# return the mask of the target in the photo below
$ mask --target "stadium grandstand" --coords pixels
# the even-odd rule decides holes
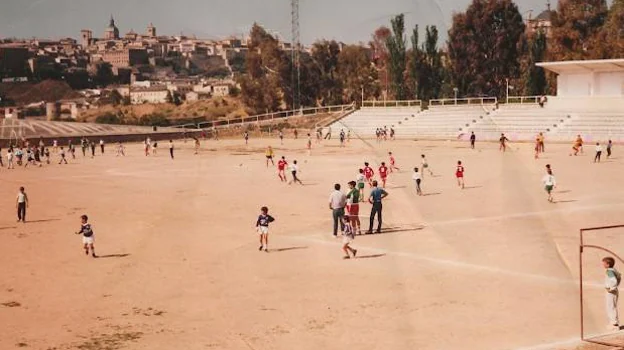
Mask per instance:
[[[429,101],[428,108],[422,110],[420,101],[392,101],[388,103],[364,101],[362,108],[334,124],[334,128],[347,128],[361,137],[373,137],[377,128],[394,127],[399,138],[440,139],[467,139],[472,131],[482,140],[497,140],[503,132],[513,141],[532,141],[538,133],[542,133],[551,141],[568,141],[580,134],[588,141],[610,139],[616,142],[624,142],[624,59],[573,61],[537,63],[543,68],[557,74],[557,96],[537,96],[521,97],[511,96],[502,101],[492,98],[469,98],[434,100]]]

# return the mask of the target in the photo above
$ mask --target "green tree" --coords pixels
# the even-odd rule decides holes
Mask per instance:
[[[282,96],[287,97],[292,94],[290,92],[291,79],[289,62],[284,52],[280,49],[278,40],[273,37],[255,23],[250,32],[251,41],[246,59],[247,74],[240,79],[241,89],[241,96],[243,103],[256,113],[262,113],[278,110],[282,103]]]
[[[389,55],[388,73],[390,78],[390,85],[395,99],[402,100],[406,98],[405,77],[404,77],[406,70],[406,45],[404,32],[405,30],[404,19],[404,15],[400,14],[391,20],[392,31],[392,35],[386,39],[386,44]]]
[[[348,45],[343,48],[338,57],[338,78],[342,83],[342,93],[344,102],[361,102],[362,96],[366,100],[379,97],[380,93],[377,71],[374,66],[368,49],[358,45]]]
[[[536,63],[544,61],[546,56],[547,40],[545,33],[539,30],[529,41],[528,50],[528,57],[525,69],[524,70],[524,94],[530,96],[537,96],[546,94],[547,82],[545,72],[543,68],[536,66]]]
[[[620,58],[624,57],[624,0],[614,0],[609,11],[606,21],[599,34],[598,42],[602,44],[600,48],[600,56],[604,58]]]
[[[316,64],[319,74],[320,102],[325,105],[330,105],[342,103],[342,81],[338,77],[338,64],[340,52],[340,45],[335,41],[328,41],[324,40],[313,43],[312,52],[312,58]]]
[[[434,98],[439,98],[441,94],[443,85],[447,77],[442,60],[442,53],[438,48],[438,31],[436,26],[426,26],[425,42],[419,47],[419,33],[418,26],[415,26],[411,39],[412,48],[410,52],[409,71],[412,82],[416,84],[416,94],[418,99],[425,101]]]
[[[118,90],[114,89],[113,89],[110,95],[111,102],[113,106],[117,106],[121,104],[123,99],[122,95],[120,94]]]
[[[102,87],[106,87],[114,82],[114,75],[112,70],[112,66],[108,63],[103,62],[96,65],[96,71],[94,81],[98,86]]]
[[[560,1],[557,11],[552,15],[552,32],[550,50],[552,60],[560,60],[598,59],[603,58],[603,52],[600,48],[604,43],[599,41],[599,35],[607,18],[608,8],[605,0],[569,0],[565,1]]]
[[[510,0],[473,0],[466,12],[455,14],[453,18],[453,23],[449,33],[448,45],[451,73],[454,81],[461,94],[468,95],[484,95],[501,97],[505,95],[506,87],[506,79],[513,79],[519,77],[522,42],[525,26],[517,5]]]
[[[372,51],[372,60],[377,70],[381,87],[386,93],[389,89],[389,83],[388,68],[389,56],[388,49],[386,45],[387,40],[392,34],[391,30],[385,26],[382,26],[376,29],[369,44]]]
[[[166,103],[173,104],[174,102],[173,96],[170,90],[168,90],[166,97]]]
[[[113,113],[108,112],[103,114],[96,117],[95,122],[99,124],[122,124],[122,121],[118,116]]]

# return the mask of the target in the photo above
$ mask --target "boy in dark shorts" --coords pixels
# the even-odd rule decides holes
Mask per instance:
[[[293,177],[293,179],[288,183],[289,185],[292,183],[298,183],[302,185],[303,185],[302,181],[297,177],[297,174],[299,170],[299,168],[295,159],[290,167],[291,173]]]
[[[67,160],[66,159],[65,151],[63,147],[60,147],[60,154],[61,160],[60,158],[59,164],[65,163],[63,164],[68,164]]]
[[[273,166],[274,164],[275,166],[274,160],[273,162],[274,152],[271,146],[268,146],[268,147],[265,153],[266,157],[266,167],[270,166],[269,165],[269,160]]]
[[[258,217],[256,224],[256,229],[259,235],[260,239],[260,244],[259,251],[263,251],[268,252],[268,244],[269,224],[276,220],[272,216],[268,215],[268,207],[264,206],[261,209],[261,213]]]
[[[86,255],[89,255],[89,249],[91,250],[91,254],[93,258],[97,258],[94,248],[94,233],[91,226],[88,222],[88,218],[87,215],[81,215],[81,229],[75,234],[81,234],[82,236],[83,245]]]

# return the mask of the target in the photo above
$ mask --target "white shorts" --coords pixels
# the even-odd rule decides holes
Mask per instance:
[[[343,245],[346,245],[352,243],[354,239],[351,236],[343,235],[343,237],[342,241]]]
[[[94,242],[94,236],[87,237],[83,236],[82,241],[83,239],[83,244],[93,244]]]
[[[257,230],[259,234],[268,234],[269,232],[269,228],[266,226],[258,226],[258,229]]]

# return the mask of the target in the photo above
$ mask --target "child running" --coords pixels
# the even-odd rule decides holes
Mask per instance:
[[[601,161],[602,147],[597,141],[595,149],[595,154],[594,163],[599,162]]]
[[[465,172],[464,166],[463,166],[461,161],[459,161],[457,162],[456,173],[455,173],[457,180],[458,186],[462,188],[463,189],[465,188],[464,179],[464,170]]]
[[[373,169],[370,167],[368,162],[365,162],[364,164],[365,166],[363,170],[367,183],[368,181],[369,187],[373,187],[372,183],[373,179],[374,173]]]
[[[583,140],[582,139],[580,135],[577,135],[577,137],[572,148],[573,150],[573,154],[574,156],[578,155],[579,151],[582,153]],[[571,153],[570,155],[572,155]]]
[[[379,170],[379,174],[382,181],[382,188],[385,188],[388,174],[388,169],[385,164],[385,162],[382,162],[381,165],[378,170]]]
[[[621,281],[621,274],[614,268],[615,260],[613,257],[606,257],[602,259],[602,264],[605,269],[605,271],[606,309],[609,321],[609,327],[613,330],[620,330],[618,310],[618,301],[619,293],[618,289]]]
[[[248,145],[249,135],[248,131],[245,131],[244,133],[245,145]]]
[[[284,156],[282,156],[278,163],[277,168],[278,166],[278,175],[280,179],[280,181],[285,182],[287,182],[287,178],[285,172],[285,170],[288,165],[287,161],[286,161]]]
[[[395,157],[394,157],[392,152],[388,152],[389,157],[390,165],[389,169],[391,173],[394,170],[400,171],[401,170],[397,167],[396,166],[396,162]]]
[[[548,195],[548,201],[552,203],[554,199],[553,200],[552,192],[554,188],[556,185],[556,180],[550,168],[547,168],[547,173],[542,179],[543,185],[544,183],[544,188]]]
[[[295,159],[290,167],[291,172],[293,179],[288,183],[289,185],[292,183],[298,183],[302,185],[303,185],[302,181],[297,177],[297,173],[299,172],[299,168]]]
[[[94,233],[91,226],[88,222],[88,215],[81,215],[81,228],[76,234],[82,234],[83,247],[85,251],[85,255],[89,255],[89,249],[91,250],[91,254],[93,258],[97,258],[94,247]]]
[[[420,187],[421,181],[421,176],[419,172],[419,170],[416,166],[416,168],[414,168],[414,172],[412,176],[413,181],[415,182],[415,186],[417,191],[417,195],[422,196],[421,185]]]
[[[307,140],[307,145],[308,155],[311,155],[312,142],[311,138],[311,134],[309,132],[307,135],[308,139]]]
[[[256,229],[259,235],[260,239],[260,246],[258,250],[268,252],[268,246],[269,224],[276,220],[272,216],[268,215],[268,207],[264,206],[261,209],[261,213],[258,217],[256,224]]]
[[[342,259],[350,259],[349,251],[353,256],[354,259],[357,254],[357,250],[349,246],[354,241],[354,229],[351,224],[350,215],[346,215],[342,218],[344,223],[344,229],[342,233],[343,237],[343,244],[342,249],[346,255]]]
[[[426,169],[433,178],[434,175],[429,166],[429,165],[425,155],[423,153],[421,156],[422,172],[422,176],[424,180],[424,172]]]
[[[63,147],[60,147],[60,159],[59,164],[65,163],[63,164],[68,164],[67,160],[66,159],[65,151]]]
[[[499,147],[499,151],[506,152],[507,144],[507,143],[509,140],[505,135],[504,133],[501,133],[501,137],[499,139],[499,143],[500,143]]]

